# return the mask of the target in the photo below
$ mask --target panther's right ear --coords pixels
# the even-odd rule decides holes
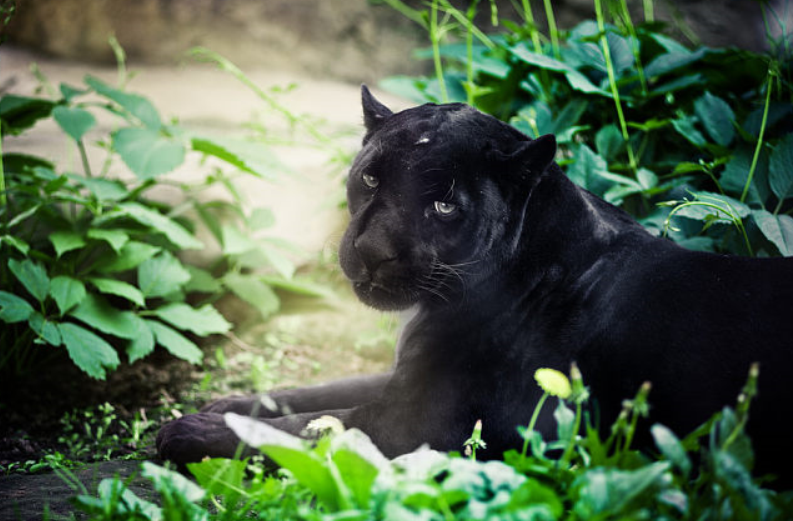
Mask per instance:
[[[545,171],[554,160],[557,149],[557,143],[554,135],[550,134],[546,134],[526,142],[510,156],[511,161],[518,163],[522,166],[523,171],[529,173],[540,174]]]
[[[394,114],[393,112],[375,98],[368,89],[366,85],[362,85],[361,89],[364,120],[365,125],[368,135],[377,130],[387,118]]]

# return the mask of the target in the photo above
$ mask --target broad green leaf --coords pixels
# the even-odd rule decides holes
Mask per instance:
[[[92,129],[96,124],[96,120],[92,114],[86,110],[78,107],[56,106],[52,112],[52,116],[65,133],[74,140],[79,142],[85,133]]]
[[[263,230],[272,227],[275,223],[275,217],[273,213],[269,208],[264,207],[260,207],[253,210],[247,220],[248,226],[253,230]]]
[[[56,323],[46,319],[41,313],[34,311],[28,319],[28,323],[31,328],[39,337],[35,341],[39,343],[44,342],[56,347],[61,345],[61,336]]]
[[[90,228],[87,233],[87,237],[91,239],[100,240],[105,242],[120,256],[122,249],[129,240],[129,236],[126,231],[115,229],[106,229]]]
[[[154,335],[157,344],[162,346],[173,355],[194,364],[200,363],[203,357],[202,351],[191,341],[173,329],[159,322],[151,320],[144,320]]]
[[[44,267],[40,264],[29,259],[24,259],[22,262],[15,259],[9,259],[8,266],[11,271],[27,290],[34,297],[41,302],[45,300],[49,291],[50,280]]]
[[[793,134],[788,134],[778,142],[771,154],[769,172],[769,182],[771,189],[780,200],[783,200],[793,196]]]
[[[140,223],[150,227],[156,232],[164,234],[170,242],[182,249],[201,249],[205,246],[182,226],[178,223],[154,210],[140,204],[132,202],[119,204],[119,208],[122,213],[130,217]]]
[[[65,83],[59,83],[59,90],[65,101],[68,103],[74,98],[85,94],[91,91],[87,89],[81,89],[73,87]]]
[[[97,270],[104,273],[122,272],[139,266],[156,255],[162,248],[135,241],[128,241],[122,248],[118,255],[103,260],[97,264]]]
[[[705,48],[701,48],[693,52],[686,49],[678,44],[674,49],[667,53],[656,57],[645,68],[645,73],[648,78],[663,75],[694,63],[698,61],[704,57],[708,50]],[[652,35],[657,41],[656,35]]]
[[[95,77],[88,75],[84,79],[85,83],[99,94],[112,100],[122,107],[122,108],[148,127],[156,130],[160,128],[161,122],[159,115],[156,109],[145,97],[135,94],[128,93],[112,87]]]
[[[262,243],[259,248],[262,253],[272,267],[286,279],[291,279],[295,273],[296,267],[294,263],[278,250],[265,243]]]
[[[141,464],[141,475],[153,483],[155,489],[162,495],[169,498],[174,502],[174,495],[179,496],[181,499],[173,504],[181,504],[196,503],[200,501],[205,497],[206,493],[201,487],[176,471],[167,469],[150,462],[146,461]],[[200,521],[206,518],[196,517],[183,518],[186,519],[193,519]],[[186,510],[178,510],[180,514],[187,514]]]
[[[57,231],[50,234],[48,238],[53,245],[55,249],[57,257],[61,257],[64,253],[84,247],[86,243],[81,234],[73,231]]]
[[[180,289],[186,283],[190,280],[190,274],[184,267],[179,260],[170,253],[166,251],[140,264],[138,268],[138,286],[145,297],[162,297]]]
[[[749,174],[754,153],[753,147],[740,147],[726,165],[720,177],[719,181],[725,191],[735,196],[742,194]],[[755,170],[749,190],[746,202],[764,205],[771,193],[769,185],[769,162],[767,153],[761,152]]]
[[[692,465],[691,461],[677,436],[668,428],[660,424],[656,424],[651,427],[651,432],[656,446],[664,456],[668,460],[687,476],[691,470]]]
[[[756,223],[764,236],[776,246],[782,256],[793,256],[793,217],[783,214],[775,215],[763,209],[752,211],[752,215]]]
[[[561,441],[567,441],[573,438],[575,434],[573,431],[575,417],[575,413],[565,405],[564,400],[558,400],[558,405],[554,412],[554,418],[557,424],[557,439]]]
[[[207,155],[213,156],[226,162],[245,172],[264,178],[275,179],[273,172],[283,170],[280,164],[270,150],[259,142],[218,136],[211,137],[201,136],[194,136],[191,140],[192,149]]]
[[[181,330],[188,330],[199,336],[206,336],[210,334],[218,334],[228,332],[232,325],[213,307],[209,303],[199,308],[194,308],[184,303],[170,303],[155,309],[154,313],[157,317]]]
[[[21,253],[26,256],[27,256],[30,250],[29,244],[23,240],[17,237],[10,235],[4,235],[0,237],[0,242],[8,245],[14,248]]]
[[[225,286],[229,288],[238,297],[252,305],[265,319],[279,310],[280,305],[280,301],[278,297],[272,289],[258,278],[252,275],[245,275],[229,273],[222,280]]]
[[[85,285],[80,281],[71,277],[65,276],[58,276],[51,280],[50,289],[50,294],[58,307],[61,317],[82,301],[86,295]]]
[[[115,180],[100,178],[91,178],[70,174],[69,178],[78,182],[84,186],[100,201],[118,201],[123,199],[129,195],[129,192],[122,182]]]
[[[149,179],[170,172],[184,162],[185,154],[184,146],[180,142],[162,135],[159,131],[148,128],[131,127],[120,129],[113,134],[114,147],[126,165],[141,179]]]
[[[57,324],[63,342],[72,361],[82,370],[92,377],[103,380],[106,376],[106,369],[113,370],[119,365],[120,361],[113,347],[100,337],[87,329],[69,322]]]
[[[11,293],[4,291],[0,291],[0,320],[9,323],[15,323],[27,320],[34,311],[33,307],[25,300]]]
[[[143,295],[139,289],[131,284],[120,280],[107,278],[89,277],[88,281],[92,283],[101,293],[110,294],[124,298],[142,307],[145,306],[145,300]]]
[[[237,227],[230,225],[222,225],[222,250],[224,255],[240,255],[257,248],[257,243],[246,235],[241,232]]]
[[[228,498],[238,496],[242,493],[246,493],[243,483],[246,473],[247,463],[243,461],[220,458],[206,459],[198,463],[190,463],[186,466],[198,483],[206,492],[212,495],[219,495]]]
[[[574,154],[575,162],[567,168],[567,175],[574,182],[580,186],[602,197],[608,189],[614,184],[602,174],[608,173],[608,167],[606,161],[600,156],[596,154],[586,145],[581,144],[576,150]]]
[[[190,279],[183,287],[184,291],[187,292],[216,293],[222,291],[222,285],[219,280],[206,270],[190,265],[185,266],[190,275]]]
[[[510,52],[520,60],[545,70],[557,71],[564,73],[572,88],[588,94],[596,94],[608,97],[612,97],[610,93],[596,86],[585,76],[580,72],[566,64],[542,54],[538,54],[529,50],[524,43],[520,45],[510,48]]]
[[[705,146],[707,142],[703,135],[695,127],[695,117],[682,115],[678,119],[672,120],[672,124],[676,131],[692,144],[700,148]]]
[[[10,94],[0,97],[0,121],[2,121],[2,131],[3,135],[8,134],[17,135],[31,127],[39,120],[49,116],[55,104],[48,100]]]
[[[122,338],[131,339],[136,338],[138,324],[135,316],[132,312],[119,310],[111,306],[107,301],[100,297],[89,293],[82,301],[70,314],[74,317],[102,332]]]
[[[226,423],[240,439],[250,446],[258,448],[273,460],[281,467],[289,470],[300,484],[312,491],[325,506],[333,511],[338,508],[339,492],[326,462],[318,455],[312,451],[309,445],[305,441],[286,433],[264,423],[232,413],[228,413],[224,415]]]
[[[261,276],[260,280],[270,287],[286,291],[299,295],[314,297],[333,298],[334,294],[331,288],[324,286],[313,281],[298,277],[287,280],[282,278],[276,277]]]
[[[137,334],[127,345],[126,352],[129,359],[129,363],[132,364],[138,360],[143,358],[151,353],[155,347],[155,340],[153,332],[146,321],[135,315],[136,320]]]
[[[745,204],[733,198],[724,195],[707,192],[695,192],[693,200],[696,204],[689,205],[679,210],[676,215],[685,217],[701,221],[707,221],[713,218],[731,222],[734,215],[742,219],[748,217],[750,213],[750,208]]]
[[[580,474],[574,483],[574,487],[578,487],[577,500],[573,507],[573,513],[577,514],[577,518],[584,519],[596,518],[600,514],[608,513],[610,518],[620,518],[619,513],[630,503],[644,494],[649,499],[653,498],[654,486],[660,483],[663,475],[667,473],[670,466],[670,462],[658,462],[633,470],[621,470],[610,468],[593,468]]]
[[[617,126],[613,124],[609,124],[602,127],[595,135],[595,142],[597,153],[607,161],[611,161],[622,148],[624,145],[624,140],[620,131]]]
[[[722,99],[707,92],[696,100],[694,104],[696,117],[702,122],[705,129],[712,139],[718,144],[726,147],[733,141],[735,134],[734,124],[735,122],[735,116],[730,106]]]

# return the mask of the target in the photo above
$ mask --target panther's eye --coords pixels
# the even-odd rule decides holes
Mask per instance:
[[[442,216],[449,216],[453,214],[457,211],[458,207],[457,205],[452,203],[441,201],[435,201],[433,206],[436,213]]]
[[[379,186],[380,181],[377,177],[367,174],[363,174],[362,179],[365,185],[368,187],[373,189]]]

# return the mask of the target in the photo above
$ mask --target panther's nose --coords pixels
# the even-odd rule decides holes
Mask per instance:
[[[382,240],[370,240],[363,235],[356,238],[353,242],[353,246],[359,257],[364,267],[368,280],[371,280],[372,274],[376,273],[382,265],[396,260],[399,256],[397,252],[390,248]]]

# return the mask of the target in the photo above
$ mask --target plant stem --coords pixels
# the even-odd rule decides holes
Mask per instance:
[[[528,449],[529,439],[529,434],[533,431],[540,412],[543,406],[549,395],[547,392],[544,392],[540,399],[538,401],[526,430],[526,434],[524,439],[524,443],[522,453],[522,457],[525,458]]]
[[[636,174],[638,167],[631,143],[627,125],[622,109],[619,92],[617,85],[613,62],[611,56],[605,29],[605,23],[601,0],[595,0],[596,13],[598,28],[600,35],[600,41],[607,67],[610,88],[615,105],[619,121],[624,142],[625,142],[631,168]]]
[[[77,141],[78,150],[79,149],[83,167],[86,175],[88,178],[92,178],[92,174],[89,163],[86,150],[82,139]]]
[[[439,86],[441,98],[441,102],[446,103],[449,101],[448,94],[445,82],[439,48],[441,36],[438,27],[438,0],[433,0],[431,8],[430,25],[430,34],[433,56],[433,60],[436,76]]]
[[[545,9],[552,46],[554,56],[557,60],[561,59],[559,43],[559,36],[552,7],[551,0],[543,0]]]
[[[643,0],[644,18],[646,23],[647,22],[653,23],[654,19],[654,11],[653,0]]]
[[[531,39],[536,53],[538,54],[542,54],[542,47],[538,31],[536,27],[536,23],[533,14],[530,2],[529,0],[522,0],[523,10],[523,16],[526,23],[529,27]]]
[[[768,114],[773,83],[772,84],[773,73],[769,69],[767,85],[767,90],[761,126],[748,177],[739,201],[744,202],[746,198],[753,179],[762,146],[765,130],[767,123]]]
[[[575,445],[575,440],[580,428],[582,415],[582,407],[581,403],[576,403],[576,414],[571,439],[569,440],[562,457],[559,463],[558,467],[563,469],[567,467]]]
[[[621,0],[620,4],[623,20],[631,38],[631,49],[633,54],[637,72],[642,90],[642,95],[647,96],[648,92],[647,83],[640,56],[639,41],[627,4],[627,0]]]

